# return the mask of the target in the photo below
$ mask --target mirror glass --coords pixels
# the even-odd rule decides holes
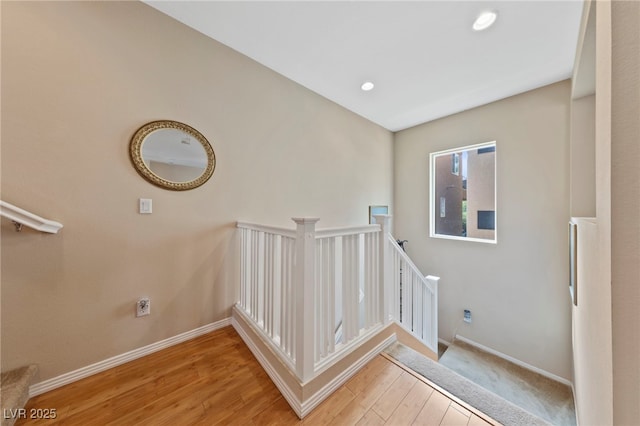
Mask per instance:
[[[496,243],[496,141],[432,153],[430,155],[430,180],[431,184],[430,197],[430,236],[434,237]]]
[[[210,144],[202,134],[186,124],[173,121],[164,120],[149,123],[139,129],[132,139],[130,149],[131,158],[138,172],[146,179],[152,183],[165,188],[175,190],[181,190],[192,189],[205,183],[211,176],[215,167],[215,156]]]

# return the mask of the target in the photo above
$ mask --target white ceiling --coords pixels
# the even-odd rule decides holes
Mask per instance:
[[[392,131],[403,129],[565,79],[571,78],[583,4],[581,0],[547,1],[535,0],[509,1],[324,1],[144,1],[146,3],[319,94]],[[471,27],[478,14],[485,10],[498,11],[498,19],[494,26],[483,32],[474,32]],[[364,92],[359,88],[366,79],[376,84],[373,91]]]

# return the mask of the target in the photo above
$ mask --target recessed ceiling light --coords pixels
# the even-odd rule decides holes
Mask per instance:
[[[368,82],[364,82],[361,86],[361,89],[364,91],[369,91],[373,89],[374,87],[374,83],[370,81],[366,81]]]
[[[486,29],[493,25],[497,17],[497,13],[492,11],[487,11],[480,14],[477,18],[473,24],[473,29],[476,31],[481,31]]]

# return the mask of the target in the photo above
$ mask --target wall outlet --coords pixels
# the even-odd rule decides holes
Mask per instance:
[[[136,317],[138,317],[145,316],[150,314],[150,299],[148,298],[142,298],[137,301],[136,306]]]
[[[464,322],[469,323],[471,323],[472,322],[471,317],[471,311],[467,309],[465,309],[464,312],[464,316],[463,318]]]

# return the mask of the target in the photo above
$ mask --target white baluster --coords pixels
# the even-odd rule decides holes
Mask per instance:
[[[257,297],[257,277],[258,251],[258,247],[257,240],[258,242],[257,232],[252,232],[251,239],[251,265],[251,275],[250,298],[250,313],[252,318],[257,321],[256,313],[257,309],[256,303]]]
[[[372,274],[374,279],[371,291],[371,306],[373,323],[378,323],[382,322],[382,313],[380,310],[380,299],[379,288],[384,285],[379,273],[379,265],[381,261],[379,251],[379,242],[381,233],[379,232],[372,235]]]
[[[368,328],[378,321],[376,302],[378,297],[378,281],[377,244],[378,243],[377,238],[378,234],[371,233],[365,235],[365,269],[366,273],[365,280],[365,328]]]
[[[335,330],[334,319],[334,313],[335,309],[334,302],[335,298],[334,293],[334,267],[335,259],[333,256],[335,241],[335,237],[330,237],[319,240],[321,251],[321,261],[318,266],[322,269],[322,280],[318,282],[321,292],[321,298],[320,302],[322,307],[318,320],[322,325],[320,332],[320,350],[317,358],[326,356],[333,351],[333,346],[335,341],[334,328]]]
[[[412,286],[411,295],[411,315],[412,313],[411,319],[412,329],[415,333],[418,325],[417,316],[418,305],[417,304],[418,300],[417,296],[418,292],[418,284],[416,279],[416,275],[411,269],[411,288]],[[409,268],[408,264],[406,268]]]
[[[359,296],[359,274],[358,274],[360,265],[359,260],[359,240],[357,235],[349,235],[350,243],[350,255],[351,269],[349,287],[349,295],[350,299],[349,312],[349,340],[353,339],[357,334],[358,330]]]
[[[282,293],[282,283],[283,279],[282,274],[282,237],[278,235],[275,239],[274,244],[274,282],[273,305],[272,309],[273,321],[273,328],[274,338],[276,336],[280,345],[282,348],[281,319]]]
[[[391,311],[394,319],[399,322],[400,320],[400,303],[399,294],[400,266],[398,253],[395,251],[391,251],[393,260],[392,267],[393,284],[392,284]],[[384,238],[387,245],[391,245],[387,238]]]
[[[327,287],[327,300],[328,304],[327,309],[327,325],[328,323],[326,339],[328,346],[328,353],[333,353],[335,349],[335,325],[336,321],[335,318],[336,306],[335,308],[336,292],[336,238],[334,237],[330,239],[330,243],[328,253],[329,266],[327,272],[328,276]]]
[[[282,296],[283,300],[282,307],[282,313],[281,334],[283,342],[283,348],[287,354],[292,355],[289,344],[290,340],[290,336],[289,332],[290,328],[291,320],[289,308],[289,298],[291,295],[289,280],[290,274],[290,268],[288,251],[289,243],[289,238],[283,238],[283,254],[282,265],[283,273],[283,289]]]
[[[425,322],[424,318],[429,314],[429,305],[422,304],[422,300],[426,300],[425,295],[425,291],[424,286],[419,280],[419,284],[417,290],[419,294],[418,298],[419,300],[417,304],[418,308],[415,313],[417,317],[418,332],[416,333],[420,339],[424,342],[426,342],[428,337],[429,331],[427,327],[425,327]]]
[[[343,236],[342,241],[342,257],[341,261],[342,267],[342,310],[341,314],[342,320],[342,342],[345,343],[348,341],[349,333],[349,326],[350,320],[348,314],[350,303],[350,296],[349,292],[351,267],[350,260],[350,238],[347,236]]]
[[[289,325],[289,344],[292,358],[295,359],[296,351],[295,338],[297,325],[296,320],[297,311],[296,304],[295,272],[294,270],[296,261],[295,262],[296,257],[295,250],[296,241],[291,239],[289,246],[289,310],[288,308],[290,318]]]
[[[241,307],[245,310],[246,304],[245,306],[246,289],[245,291],[246,281],[245,271],[246,265],[246,245],[245,241],[246,229],[240,229],[239,235],[240,241],[240,299],[239,297]]]
[[[353,239],[351,235],[343,237],[343,257],[342,261],[343,271],[343,294],[342,317],[343,343],[347,343],[351,338],[352,332],[352,300],[353,272],[354,268],[353,261]]]
[[[371,321],[370,316],[371,311],[369,306],[370,302],[370,298],[371,282],[373,278],[371,273],[370,244],[370,239],[368,235],[363,235],[364,241],[363,264],[364,262],[363,290],[364,296],[362,307],[364,313],[363,320],[365,321],[361,324],[361,328],[368,328]]]
[[[258,256],[257,279],[257,302],[256,300],[257,306],[256,315],[259,326],[260,324],[264,328],[264,301],[265,285],[264,281],[265,263],[265,240],[264,242],[265,232],[258,232]]]
[[[275,319],[275,310],[274,312],[275,305],[276,283],[276,264],[277,258],[275,249],[277,237],[271,233],[270,238],[270,289],[268,309],[269,326],[270,334],[273,338],[278,334],[274,327]]]
[[[344,342],[345,331],[344,322],[344,307],[345,303],[344,296],[344,269],[344,236],[336,237],[334,248],[335,250],[335,267],[334,275],[335,279],[334,292],[334,319],[333,326],[336,331],[340,331],[340,339],[336,341],[336,336],[333,337],[337,344],[339,342]],[[337,321],[340,328],[335,328],[338,326]]]
[[[270,298],[271,290],[271,278],[270,274],[271,270],[271,253],[270,249],[271,241],[271,234],[265,233],[264,238],[264,256],[265,260],[264,267],[264,298],[263,302],[264,328],[265,332],[271,337],[269,313],[271,308]]]
[[[421,304],[422,287],[422,283],[417,275],[415,275],[416,277],[414,280],[414,309],[413,311],[415,327],[414,327],[416,335],[421,339],[423,338],[422,329],[421,315],[421,311],[423,307]]]
[[[324,258],[324,239],[318,239],[316,242],[316,271],[314,298],[316,304],[315,308],[317,313],[315,324],[315,340],[314,363],[319,361],[320,357],[326,355],[326,346],[324,341],[325,325],[325,306],[326,302],[325,297],[325,288],[324,275],[325,271]]]
[[[358,334],[359,322],[359,307],[360,271],[360,248],[358,235],[351,235],[352,243],[352,279],[350,296],[351,294],[351,307],[350,311],[351,317],[351,328],[350,339],[354,338]]]

